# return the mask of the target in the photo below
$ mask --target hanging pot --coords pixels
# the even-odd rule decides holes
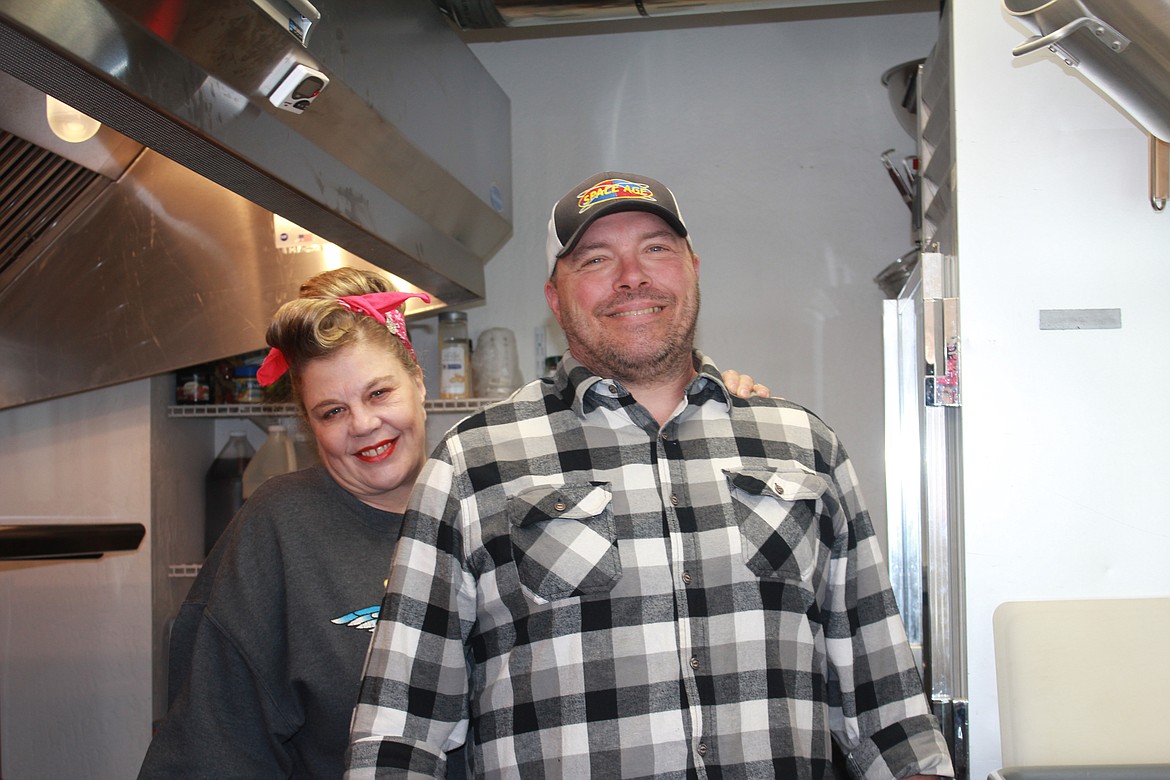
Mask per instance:
[[[1165,0],[1004,0],[1005,10],[1038,33],[1013,49],[1013,54],[1019,56],[1047,48],[1075,68],[1131,115],[1134,120],[1152,135],[1164,141],[1170,140],[1170,59],[1165,55],[1170,49],[1170,3]]]

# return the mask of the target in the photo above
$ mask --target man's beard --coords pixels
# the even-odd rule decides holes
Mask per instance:
[[[683,308],[683,318],[679,327],[668,332],[662,340],[646,346],[647,350],[629,351],[611,342],[596,338],[592,339],[603,343],[589,344],[579,337],[580,330],[574,326],[578,316],[574,313],[567,318],[563,327],[571,351],[575,357],[598,375],[628,383],[639,384],[691,370],[695,334],[700,303],[700,294],[696,283],[693,297],[679,303]],[[647,305],[655,305],[654,300],[647,300]],[[588,325],[588,318],[579,318]]]

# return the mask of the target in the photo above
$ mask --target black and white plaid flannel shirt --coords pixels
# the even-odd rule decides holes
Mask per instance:
[[[699,371],[675,415],[662,428],[616,381],[600,379],[568,355],[554,379],[535,382],[454,427],[424,469],[407,512],[354,717],[347,778],[441,776],[443,751],[470,739],[477,776],[491,778],[833,778],[831,740],[835,739],[851,776],[870,778],[953,773],[945,744],[929,710],[852,466],[834,433],[819,418],[786,400],[731,398],[712,363],[696,352]]]

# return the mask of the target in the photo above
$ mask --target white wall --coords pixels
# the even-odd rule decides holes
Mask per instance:
[[[679,198],[701,260],[702,309],[697,343],[723,367],[748,371],[781,394],[818,412],[842,437],[858,467],[867,502],[884,539],[884,503],[881,380],[881,294],[872,277],[911,247],[909,212],[880,163],[881,152],[895,146],[897,159],[914,151],[914,141],[898,126],[879,77],[889,67],[927,55],[937,33],[937,16],[926,13],[634,32],[639,26],[614,27],[620,32],[473,44],[474,51],[512,100],[515,236],[487,265],[487,303],[468,312],[472,332],[503,325],[516,331],[522,372],[534,376],[533,329],[548,326],[557,355],[565,345],[543,297],[545,229],[553,200],[595,170],[614,169],[646,173],[667,183]]]
[[[112,553],[93,561],[0,562],[0,776],[14,780],[70,778],[127,778],[135,775],[150,736],[151,698],[151,606],[149,537],[136,552]],[[0,523],[131,522],[150,527],[149,381],[138,382],[0,412]]]
[[[1170,595],[1170,522],[1163,488],[1170,470],[1170,412],[1162,397],[1170,369],[1160,353],[1170,326],[1170,214],[1155,214],[1148,204],[1147,136],[1076,74],[1045,53],[1012,60],[1011,49],[1031,34],[991,2],[954,3],[958,214],[964,365],[963,437],[973,778],[981,778],[1001,763],[991,624],[994,607],[1009,600]],[[1121,330],[1039,331],[1038,311],[1067,308],[1121,308]]]

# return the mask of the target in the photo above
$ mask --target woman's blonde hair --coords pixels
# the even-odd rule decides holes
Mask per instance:
[[[312,276],[301,285],[300,297],[282,305],[273,317],[266,334],[267,343],[281,352],[287,362],[295,400],[300,406],[302,369],[309,362],[335,354],[338,350],[354,344],[366,343],[388,350],[409,373],[421,373],[420,367],[403,340],[393,333],[389,327],[365,313],[350,310],[337,301],[341,297],[383,292],[395,292],[396,288],[387,280],[374,272],[344,267]]]

